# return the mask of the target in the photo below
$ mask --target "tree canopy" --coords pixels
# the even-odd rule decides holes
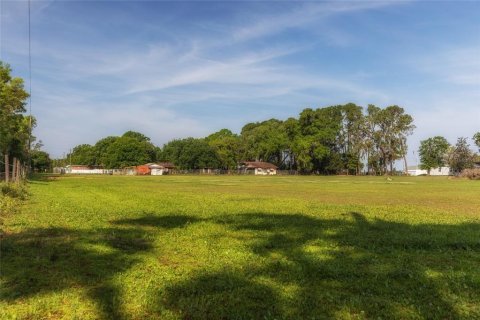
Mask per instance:
[[[71,164],[94,165],[100,165],[106,168],[120,168],[137,165],[149,162],[156,161],[157,148],[151,143],[149,138],[138,132],[128,131],[120,137],[111,136],[101,139],[94,145],[85,144],[79,145],[73,148],[72,152],[67,155],[67,161]]]
[[[447,154],[447,162],[450,167],[451,171],[455,173],[460,173],[465,169],[473,167],[474,153],[470,150],[467,138],[459,137],[455,145],[450,148]]]
[[[205,140],[214,151],[216,153],[216,157],[219,162],[220,169],[237,169],[238,164],[241,160],[242,148],[240,137],[236,134],[227,129],[223,129],[214,133],[205,138]]]
[[[187,169],[214,168],[221,169],[236,169],[240,162],[252,160],[270,162],[283,169],[296,170],[307,173],[312,172],[327,174],[360,174],[365,164],[370,174],[384,174],[393,170],[393,163],[397,160],[405,158],[407,150],[406,140],[414,128],[413,119],[399,106],[390,106],[383,109],[372,105],[368,107],[365,114],[363,107],[351,103],[314,109],[305,108],[296,119],[292,117],[286,120],[270,119],[265,121],[246,123],[238,135],[227,129],[222,129],[203,138],[175,139],[167,143],[161,148],[156,147],[150,142],[150,138],[138,132],[128,131],[120,137],[111,136],[100,140],[94,145],[81,145],[74,148],[70,155],[72,163],[102,165],[108,168],[117,168],[154,161],[172,161],[178,168]]]
[[[185,169],[219,168],[221,165],[221,161],[214,148],[204,139],[187,138],[185,139],[173,140],[165,145],[162,151],[162,160],[173,162],[179,169]]]
[[[473,138],[474,142],[479,149],[480,152],[480,132],[478,132],[474,134]]]
[[[419,153],[421,163],[419,168],[427,170],[429,175],[431,169],[441,167],[445,165],[446,161],[446,156],[449,149],[450,145],[447,140],[443,137],[439,136],[434,136],[436,137],[429,138],[420,142]]]
[[[12,77],[10,66],[0,61],[0,151],[3,156],[4,164],[5,179],[7,182],[11,171],[13,177],[19,178],[17,173],[19,168],[15,167],[21,162],[25,163],[31,143],[30,139],[31,129],[35,123],[34,119],[24,115],[25,109],[29,95],[24,88],[23,79],[16,77]]]

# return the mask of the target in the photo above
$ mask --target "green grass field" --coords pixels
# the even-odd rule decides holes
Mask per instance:
[[[1,254],[0,319],[480,319],[480,182],[468,180],[420,177],[396,178],[387,182],[384,177],[325,177],[183,176],[137,177],[92,176],[88,177],[64,177],[47,181],[31,181],[29,188],[30,195],[19,213],[4,218]]]

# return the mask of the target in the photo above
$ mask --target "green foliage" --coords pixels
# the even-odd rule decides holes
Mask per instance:
[[[220,166],[221,162],[214,148],[204,139],[186,138],[187,139],[174,140],[165,145],[162,152],[163,160],[172,161],[179,169],[192,169],[213,168],[217,168]]]
[[[373,105],[369,105],[367,111],[366,128],[366,134],[369,138],[367,152],[369,166],[373,166],[375,172],[385,174],[393,171],[393,165],[395,161],[403,158],[406,163],[407,146],[406,142],[407,136],[411,134],[415,127],[413,124],[413,118],[409,115],[405,113],[404,109],[396,105],[390,106],[384,109],[379,108]]]
[[[48,153],[40,150],[32,150],[30,155],[31,161],[31,167],[33,171],[38,172],[45,172],[51,168],[51,166],[52,162]]]
[[[450,148],[447,154],[447,162],[450,167],[451,171],[455,173],[461,173],[464,169],[468,169],[473,167],[474,156],[472,152],[469,147],[469,145],[466,138],[460,137],[457,142],[454,146]]]
[[[119,137],[111,136],[99,140],[94,146],[95,158],[95,164],[98,165],[106,166],[109,162],[109,147],[119,139]]]
[[[303,137],[299,139],[303,140],[302,145],[308,149],[302,150],[302,154],[307,154],[311,160],[313,169],[325,173],[335,172],[339,169],[335,165],[334,156],[337,138],[340,133],[342,117],[340,107],[334,106],[332,107],[322,108],[314,110],[310,109],[306,109],[301,112],[299,119],[300,131]]]
[[[3,219],[9,215],[17,213],[23,200],[27,199],[28,193],[27,188],[25,184],[21,183],[6,183],[0,182],[0,226],[2,225]]]
[[[404,124],[411,117],[403,113],[403,109],[395,106],[382,109],[372,106],[367,110],[368,114],[364,115],[361,107],[351,103],[334,106],[314,110],[309,108],[303,110],[300,114],[299,119],[289,119],[284,129],[287,135],[287,145],[288,159],[293,163],[293,167],[305,172],[360,174],[364,158],[367,154],[367,162],[372,164],[376,158],[387,164],[386,154],[379,154],[382,139],[395,143],[397,149],[401,150],[405,149],[402,144],[413,127]],[[393,127],[390,131],[396,133],[381,135],[380,125]],[[404,154],[398,151],[398,155]],[[392,124],[387,124],[388,120]]]
[[[1,243],[0,312],[1,319],[345,319],[478,319],[480,314],[479,265],[480,203],[478,181],[427,177],[396,177],[389,181],[383,177],[323,177],[184,176],[158,177],[64,177],[51,181],[34,181],[29,187],[32,201],[16,214],[8,216],[4,221]]]
[[[271,162],[279,166],[283,165],[284,159],[284,152],[288,146],[287,136],[283,126],[283,122],[276,119],[271,119],[263,122],[251,123],[246,124],[242,129],[241,133],[243,157],[246,160],[253,160]]]
[[[20,199],[14,198],[0,194],[0,227],[1,227],[3,223],[2,223],[5,218],[10,215],[16,214],[19,210],[20,203],[22,203],[18,200]],[[1,228],[0,231],[1,233]]]
[[[298,118],[290,118],[284,121],[275,119],[245,124],[239,136],[227,129],[223,129],[210,135],[203,139],[190,138],[170,141],[161,148],[152,145],[149,138],[138,132],[129,131],[120,137],[108,137],[100,140],[94,146],[84,145],[77,146],[71,156],[73,163],[102,165],[108,168],[118,168],[129,165],[137,165],[152,161],[172,161],[178,168],[187,169],[214,168],[235,170],[240,162],[252,160],[270,162],[283,169],[298,170],[303,173],[342,174],[360,174],[366,162],[369,173],[383,173],[392,172],[394,161],[405,157],[407,151],[406,138],[414,129],[412,116],[405,113],[404,109],[397,106],[390,106],[384,109],[370,105],[365,116],[362,107],[349,102],[348,104],[315,109],[308,108],[303,110]]]
[[[450,147],[450,145],[447,140],[443,137],[439,136],[435,136],[435,137],[424,140],[420,142],[419,153],[421,163],[419,168],[427,170],[430,175],[430,169],[441,167],[445,165],[446,155]]]
[[[82,144],[73,148],[72,152],[67,155],[67,158],[71,164],[78,165],[95,165],[96,163],[96,155],[95,148],[92,146],[88,144]]]
[[[27,195],[27,189],[25,184],[5,183],[0,183],[0,195],[12,198],[17,198],[23,200],[25,200]]]
[[[101,165],[108,169],[113,168],[121,168],[129,166],[133,166],[147,163],[155,161],[157,157],[158,148],[153,145],[148,137],[140,133],[132,131],[128,131],[120,137],[110,136],[99,140],[94,146],[86,144],[79,145],[74,148],[71,153],[67,155],[67,162],[72,164],[87,165]],[[59,160],[59,165],[63,162]]]
[[[227,129],[223,129],[219,131],[208,136],[205,140],[213,149],[217,156],[220,163],[220,167],[223,169],[237,169],[238,164],[241,160],[240,155],[242,148],[240,137]]]
[[[147,137],[141,133],[133,131],[126,131],[122,136],[122,137],[126,137],[135,139],[140,142],[150,142],[150,138]]]
[[[28,151],[30,147],[29,140],[31,126],[34,127],[34,119],[24,116],[26,102],[29,95],[24,89],[23,80],[20,78],[15,78],[11,76],[11,70],[9,65],[0,61],[0,152],[3,161],[6,155],[5,168],[5,172],[13,156],[18,159],[25,160]]]
[[[342,118],[342,126],[338,140],[338,144],[342,159],[342,169],[346,169],[347,173],[359,174],[363,166],[361,159],[365,146],[364,142],[367,136],[365,122],[366,120],[361,107],[351,103],[341,106]]]
[[[473,138],[474,142],[479,149],[480,152],[480,132],[478,132],[474,134]]]
[[[156,160],[156,151],[155,146],[146,139],[141,139],[137,136],[124,135],[113,141],[106,150],[103,160],[106,168],[120,168],[148,163]]]

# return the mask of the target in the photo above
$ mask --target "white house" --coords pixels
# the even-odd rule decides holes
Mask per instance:
[[[167,174],[176,167],[171,163],[165,162],[163,163],[149,163],[142,165],[126,167],[123,169],[124,175],[154,175],[154,176]]]
[[[99,166],[78,165],[77,165],[67,165],[65,168],[65,173],[68,174],[104,174],[104,170],[103,167]]]
[[[430,169],[430,175],[433,176],[446,176],[450,175],[450,168],[448,167],[440,167],[438,168],[434,168]],[[417,166],[410,166],[412,167],[408,167],[408,174],[412,176],[427,175],[428,175],[428,170],[421,169]]]
[[[162,162],[164,163],[152,164],[150,165],[151,173],[151,175],[163,175],[168,174],[171,170],[175,168],[175,167],[172,163],[166,162]]]
[[[255,175],[276,175],[278,167],[273,164],[266,162],[256,161],[252,161],[250,162],[246,162],[242,163],[242,168],[247,172],[251,170],[253,171]]]

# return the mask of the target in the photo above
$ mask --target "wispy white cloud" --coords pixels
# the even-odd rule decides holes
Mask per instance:
[[[245,50],[222,57],[217,57],[210,43],[202,47],[201,41],[196,40],[188,44],[182,43],[178,45],[152,44],[146,47],[124,50],[108,47],[93,51],[88,48],[79,49],[66,46],[62,48],[39,45],[36,51],[38,55],[49,57],[50,64],[42,70],[46,73],[51,73],[51,68],[61,67],[53,72],[59,80],[68,82],[88,78],[108,77],[113,78],[119,95],[132,95],[151,94],[156,90],[166,94],[167,90],[187,86],[191,93],[189,103],[197,97],[198,101],[204,101],[210,98],[221,99],[247,99],[287,94],[308,89],[345,91],[368,97],[385,98],[382,93],[344,78],[338,80],[335,75],[323,74],[313,74],[299,66],[277,62],[276,60],[304,49],[306,47],[281,47],[252,50]],[[186,93],[182,92],[180,97],[172,101],[181,102]],[[229,86],[228,90],[214,88]],[[165,101],[165,105],[170,105],[175,102]],[[166,96],[174,97],[172,93]]]
[[[439,82],[446,82],[458,85],[469,85],[476,86],[480,91],[480,46],[475,46],[471,47],[460,47],[448,48],[441,51],[432,53],[427,56],[410,58],[409,64],[420,72],[427,73],[436,76]]]
[[[230,29],[220,38],[199,35],[188,37],[187,41],[153,42],[143,46],[110,42],[98,47],[79,45],[70,41],[54,42],[49,38],[33,39],[34,74],[47,82],[34,86],[34,100],[40,125],[35,131],[55,156],[79,143],[93,143],[104,135],[121,134],[124,130],[137,129],[153,137],[155,142],[160,144],[177,137],[206,135],[214,123],[220,122],[203,123],[184,112],[175,111],[175,108],[202,102],[214,101],[218,103],[235,101],[247,105],[253,99],[265,99],[288,95],[309,96],[304,91],[311,89],[329,91],[349,92],[357,96],[382,98],[382,94],[355,83],[326,74],[313,74],[299,66],[277,61],[306,49],[309,45],[287,44],[258,48],[254,47],[237,49],[237,44],[280,32],[288,28],[310,25],[317,20],[339,13],[378,7],[379,3],[348,3],[330,4],[302,4],[298,9],[277,16],[255,15],[247,19],[249,27],[238,25]],[[14,34],[8,40],[9,54],[21,56],[26,54],[23,35]],[[57,17],[53,24],[80,33],[93,34],[94,30],[89,25],[76,25]],[[40,23],[49,23],[42,13],[46,12],[51,2],[35,5],[35,22]],[[12,15],[24,16],[23,8],[16,6]],[[223,54],[217,52],[226,46],[230,47]]]
[[[160,145],[172,139],[188,136],[199,137],[208,134],[208,127],[199,121],[177,113],[171,110],[141,99],[135,103],[130,102],[120,103],[96,102],[82,97],[55,95],[50,94],[47,98],[37,98],[37,105],[47,106],[37,117],[41,125],[36,128],[34,134],[42,140],[49,149],[53,156],[61,156],[62,153],[78,144],[87,143],[93,144],[101,138],[110,135],[119,135],[128,130],[138,130],[151,137],[153,142]]]
[[[355,13],[401,5],[407,2],[355,1],[328,2],[288,3],[275,11],[264,10],[243,12],[241,18],[231,22],[220,19],[214,22],[215,36],[204,29],[187,35],[176,29],[176,25],[166,25],[136,18],[132,19],[140,30],[144,24],[150,36],[169,30],[168,41],[161,37],[147,37],[143,42],[130,35],[121,40],[110,41],[109,34],[103,34],[93,25],[75,23],[60,15],[50,17],[49,12],[56,5],[39,7],[35,12],[34,23],[46,30],[53,28],[64,30],[73,37],[64,36],[60,31],[57,39],[41,33],[35,29],[32,43],[34,68],[34,112],[40,120],[36,133],[55,156],[79,143],[93,143],[103,136],[122,133],[130,129],[142,131],[159,144],[176,137],[201,136],[227,125],[239,128],[246,121],[261,120],[263,116],[294,115],[304,107],[314,107],[351,101],[361,104],[374,103],[380,105],[401,104],[414,115],[418,129],[411,142],[436,132],[437,128],[449,137],[465,135],[479,123],[478,94],[475,98],[471,88],[479,85],[480,63],[478,46],[456,47],[423,57],[418,55],[408,61],[407,66],[419,73],[432,75],[440,81],[471,89],[466,93],[421,91],[405,92],[374,82],[384,70],[346,66],[344,72],[338,72],[339,68],[329,68],[328,60],[312,64],[302,62],[305,53],[314,50],[320,41],[344,48],[352,44],[352,30],[336,28],[330,21]],[[26,18],[23,9],[9,14],[7,45],[9,57],[26,59],[25,30],[15,29],[15,16]],[[312,35],[304,40],[287,37],[271,42],[267,40],[293,29]],[[457,114],[452,108],[456,101],[462,104],[463,111]],[[84,41],[90,36],[95,36],[95,41]],[[450,119],[459,119],[459,126]],[[83,41],[76,39],[81,34]]]
[[[374,9],[401,3],[399,2],[363,1],[336,1],[338,2],[304,3],[303,5],[285,13],[257,17],[250,25],[239,28],[233,32],[233,38],[237,41],[245,41],[276,34],[288,29],[308,27],[320,22],[325,19],[336,15]]]

